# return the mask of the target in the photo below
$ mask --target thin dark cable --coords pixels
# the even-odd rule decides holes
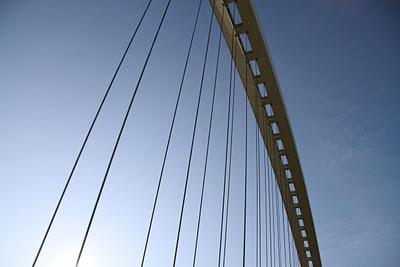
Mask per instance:
[[[283,252],[284,266],[287,266],[287,255],[286,236],[286,232],[285,221],[286,223],[285,216],[285,208],[284,203],[285,197],[287,200],[287,196],[286,187],[283,183],[283,173],[284,171],[282,167],[283,162],[280,156],[277,157],[279,171],[278,172],[278,178],[280,186],[281,204],[281,221],[282,225],[283,245]],[[276,145],[276,143],[273,144]]]
[[[285,207],[285,215],[286,213],[285,220],[286,229],[287,243],[287,250],[285,250],[287,255],[286,254],[287,265],[290,267],[292,267],[291,259],[291,255],[290,236],[290,231],[291,233],[289,226],[289,216],[288,211]],[[286,175],[285,170],[282,169],[282,177],[284,192],[285,192],[286,202],[287,203],[289,204],[290,198],[289,194],[290,194],[288,187]]]
[[[145,245],[142,257],[141,266],[143,267],[146,255],[148,244],[153,222],[154,216],[159,194],[161,184],[165,167],[166,160],[168,153],[171,139],[176,117],[177,111],[179,104],[184,81],[186,74],[188,64],[194,38],[198,22],[200,12],[202,3],[203,0],[200,0],[198,6],[196,17],[194,25],[192,32],[189,46],[181,79],[177,98],[169,132],[167,143],[164,154],[164,156],[160,173],[157,187],[156,194],[154,199],[152,211],[147,233]]]
[[[248,114],[247,87],[247,81],[248,69],[247,62],[246,60],[246,64],[245,79],[246,79],[245,86],[245,138],[245,177],[244,198],[244,210],[243,237],[243,260],[242,258],[243,267],[245,267],[246,253],[246,234],[247,214],[247,146],[248,146],[247,142],[247,138],[248,132],[247,134],[248,118]],[[246,51],[247,49],[247,37],[246,39]]]
[[[281,230],[281,223],[282,221],[280,209],[281,205],[280,196],[279,198],[280,193],[277,175],[280,175],[274,172],[275,181],[274,186],[275,184],[276,209],[277,219],[277,220],[278,248],[278,256],[279,254],[278,261],[280,267],[281,265],[281,256],[283,259],[282,254],[282,249]],[[280,166],[277,164],[279,164],[278,160],[280,160],[275,157],[277,156],[273,156],[273,161],[275,162],[275,166]]]
[[[268,187],[266,182],[270,183],[267,180],[267,167],[266,160],[267,162],[265,147],[262,148],[263,153],[263,157],[264,183],[265,201],[264,205],[265,211],[265,231],[266,235],[265,244],[266,265],[267,267],[269,262],[272,266],[272,252],[271,254],[272,249],[271,236],[272,235],[271,231],[270,208],[269,210],[270,204],[270,194],[268,194],[269,185]],[[263,123],[265,126],[265,116],[263,116]]]
[[[277,182],[279,179],[278,185],[281,185],[280,187],[278,186],[278,188],[280,196],[280,204],[281,220],[280,225],[281,223],[281,227],[282,233],[281,231],[282,237],[282,259],[284,266],[288,266],[286,264],[286,244],[285,223],[284,204],[284,197],[285,197],[283,192],[280,188],[284,189],[283,188],[282,185],[280,176],[281,176],[280,159],[278,156],[278,166],[279,170]]]
[[[127,54],[145,16],[148,10],[150,5],[153,0],[149,0],[149,1],[135,29],[119,63],[115,71],[107,89],[98,108],[83,142],[74,163],[60,197],[57,204],[45,233],[35,257],[32,266],[33,267],[35,266],[48,235],[51,228],[54,220],[57,214],[62,201],[72,178],[78,163],[85,147],[89,137],[105,102],[112,86],[122,64]]]
[[[288,260],[288,265],[291,267],[292,267],[292,262],[291,239],[291,235],[290,220],[288,212],[289,207],[287,210],[286,208],[286,228],[287,236],[288,256],[287,254]],[[285,194],[286,198],[286,202],[289,206],[290,200],[290,188],[288,187],[287,178],[285,170],[282,170],[282,175],[284,191],[286,192]],[[288,160],[286,157],[286,161]],[[287,162],[286,162],[284,163],[289,163]]]
[[[276,176],[277,175],[272,167],[277,165],[275,153],[271,153],[272,157],[270,160],[271,166],[270,170],[271,172],[271,177],[273,188],[273,204],[274,210],[273,214],[275,214],[275,222],[276,230],[274,227],[275,234],[276,255],[277,259],[275,259],[275,264],[277,260],[278,262],[278,266],[281,266],[281,249],[280,228],[280,217],[279,200],[278,193],[279,195],[278,182]],[[273,148],[274,142],[272,134],[271,136],[270,134],[269,139],[270,147]],[[268,125],[269,129],[273,134],[273,129],[271,125]]]
[[[270,160],[268,155],[267,160],[267,172],[268,186],[268,190],[269,212],[270,219],[269,219],[270,239],[270,250],[269,248],[270,254],[270,260],[271,266],[275,266],[273,265],[275,258],[275,238],[274,240],[275,231],[273,225],[274,224],[273,205],[272,200],[273,202],[272,191],[272,186],[270,174]],[[268,139],[268,134],[267,137]]]
[[[268,204],[269,226],[269,244],[270,244],[269,249],[270,261],[272,267],[273,265],[273,261],[274,257],[273,252],[273,247],[275,247],[274,242],[273,223],[274,218],[272,210],[272,186],[270,174],[270,160],[265,149],[264,150],[264,167],[267,173],[266,175],[265,173],[265,186],[267,186],[267,180],[268,182]],[[269,145],[268,128],[265,116],[264,117],[264,122],[266,134],[267,141],[267,146]],[[267,188],[265,188],[266,193],[267,195]]]
[[[231,177],[232,155],[233,142],[234,122],[235,101],[236,87],[236,70],[234,64],[234,59],[236,62],[236,42],[234,43],[235,32],[232,28],[232,43],[233,47],[232,51],[232,55],[230,63],[230,79],[229,83],[230,95],[233,87],[232,106],[231,115],[232,113],[231,120],[230,142],[229,155],[229,160],[228,181],[227,196],[226,211],[225,224],[224,243],[224,247],[223,262],[222,266],[225,267],[226,257],[226,249],[228,230],[229,208]],[[235,20],[236,5],[234,5],[233,18]],[[233,82],[232,79],[232,72],[233,74]]]
[[[115,144],[104,176],[102,182],[100,189],[98,193],[97,197],[85,234],[79,253],[75,266],[77,267],[79,264],[85,244],[95,215],[99,201],[103,191],[104,187],[106,181],[117,149],[124,129],[131,109],[140,84],[142,79],[150,57],[152,53],[155,44],[160,31],[162,25],[164,21],[171,2],[171,0],[169,0],[166,6],[160,22],[156,33],[153,40],[149,51],[138,80],[132,96],[121,127]]]
[[[283,231],[284,249],[285,266],[287,266],[289,265],[287,261],[288,261],[288,250],[287,245],[288,243],[287,239],[288,235],[287,228],[287,224],[285,208],[283,200],[282,200],[283,220],[282,225]]]
[[[261,146],[259,142],[259,149],[260,171],[260,202],[262,206],[262,191],[264,191],[264,199],[263,206],[264,204],[264,209],[262,212],[262,207],[260,207],[261,212],[260,219],[260,224],[265,227],[265,266],[268,266],[268,228],[267,215],[268,217],[267,210],[267,190],[265,176],[266,172],[265,165],[265,146],[263,142],[263,132],[264,128],[260,128],[259,133],[260,131],[260,136]],[[262,120],[262,126],[265,127],[265,116],[263,112],[261,116]],[[262,220],[263,218],[262,213],[264,210],[265,225],[264,225]],[[262,181],[264,181],[264,187],[265,188],[261,189],[262,185]],[[261,154],[263,151],[263,157],[261,160]],[[260,248],[261,254],[262,252],[262,248]],[[260,237],[263,237],[262,233]],[[261,243],[262,245],[262,240]]]
[[[256,136],[256,144],[255,148],[256,152],[256,197],[257,197],[256,201],[257,217],[256,215],[257,243],[257,252],[258,256],[256,260],[257,262],[256,266],[262,266],[262,232],[261,219],[262,215],[261,208],[261,184],[260,180],[261,174],[260,158],[261,158],[260,152],[259,135],[261,130],[258,126],[259,109],[256,108],[255,114]],[[258,72],[257,59],[253,63],[255,75],[256,77],[259,73]],[[254,99],[255,103],[259,94],[254,94]],[[259,92],[258,85],[256,85],[257,92]]]
[[[258,167],[257,171],[258,171],[257,177],[258,189],[258,221],[259,237],[258,235],[259,243],[258,245],[259,249],[259,266],[262,266],[262,235],[261,218],[262,214],[261,209],[261,177],[260,179],[261,174],[260,167],[261,169],[260,157],[261,159],[260,151],[259,134],[259,130],[257,126],[257,155],[258,153],[257,158]]]
[[[192,137],[189,158],[187,168],[183,197],[181,207],[180,216],[177,235],[174,254],[173,265],[174,267],[176,263],[180,235],[184,209],[185,205],[186,195],[189,176],[193,151],[195,137],[196,133],[198,117],[201,99],[203,87],[205,72],[208,55],[210,39],[212,26],[213,16],[213,12],[215,5],[215,0],[213,2],[210,20],[206,47],[203,65],[199,92],[197,101],[197,105],[195,119],[193,127]]]
[[[265,223],[265,265],[268,266],[270,255],[268,253],[268,247],[269,249],[268,242],[268,237],[270,237],[269,227],[268,221],[269,217],[268,210],[268,201],[267,197],[268,195],[267,190],[267,186],[266,165],[266,160],[265,145],[262,133],[265,128],[265,116],[263,112],[262,119],[262,124],[264,128],[260,130],[261,138],[261,149],[263,153],[263,158],[261,161],[261,152],[260,155],[260,159],[261,163],[259,163],[263,165],[263,170],[264,190],[264,203]]]
[[[260,142],[260,136],[261,132],[260,128],[258,128],[257,135],[258,138],[257,143],[258,163],[258,195],[259,211],[258,209],[259,216],[258,220],[259,228],[259,255],[260,267],[262,266],[262,238],[263,234],[262,223],[262,215],[261,188],[261,161]]]
[[[223,236],[224,211],[226,194],[227,173],[228,161],[228,155],[229,139],[230,117],[230,113],[231,91],[231,85],[229,91],[228,111],[228,115],[226,133],[225,153],[224,174],[223,186],[222,205],[221,215],[220,228],[219,250],[218,259],[218,266],[221,266],[221,256]],[[223,25],[224,18],[225,12],[225,6],[222,14],[221,25]],[[221,37],[222,31],[220,33],[220,40],[218,41],[221,41]]]
[[[290,214],[286,213],[287,215],[287,223],[288,241],[288,248],[289,266],[291,267],[293,266],[292,259],[292,255],[291,238],[292,233],[291,231],[289,215]],[[284,176],[285,182],[285,186],[287,190],[288,194],[288,202],[286,203],[290,203],[290,198],[289,193],[290,195],[290,189],[289,191],[287,186],[288,186],[287,182],[286,175]]]
[[[210,145],[212,125],[213,120],[215,100],[217,80],[218,74],[220,55],[221,46],[222,30],[220,30],[219,36],[218,47],[217,58],[215,72],[213,87],[213,91],[211,109],[209,122],[207,139],[206,152],[203,172],[202,185],[200,204],[198,216],[195,245],[195,248],[193,260],[193,266],[195,266],[197,257],[198,238],[199,236],[201,220],[202,211],[203,207],[204,193],[206,181],[206,177],[208,164],[209,149]],[[221,18],[223,22],[224,11]]]
[[[259,226],[259,186],[258,182],[259,180],[259,164],[257,146],[258,148],[257,142],[258,144],[258,127],[257,123],[258,109],[255,109],[255,144],[254,148],[255,154],[255,167],[256,165],[255,174],[255,185],[256,209],[255,214],[256,212],[255,224],[256,232],[256,236],[255,240],[256,242],[255,246],[256,250],[256,267],[260,266],[259,265],[259,257],[260,253],[259,248],[260,250],[259,243],[259,235],[260,231]],[[253,67],[253,71],[255,71],[254,75],[257,75],[257,71],[256,66],[254,61]],[[257,94],[253,94],[253,101],[256,101]],[[251,61],[249,65],[250,67],[251,65]]]
[[[258,166],[259,164],[257,148],[258,138],[258,132],[257,122],[255,122],[255,142],[256,140],[255,149],[255,163],[256,167],[255,174],[256,182],[255,180],[256,202],[256,217],[255,221],[256,225],[256,239],[255,237],[256,243],[256,267],[260,266],[259,265],[259,235],[260,231],[259,226],[259,183],[258,185],[259,177]]]
[[[272,185],[270,177],[270,161],[269,156],[266,151],[267,157],[267,163],[266,161],[267,172],[268,188],[268,207],[269,213],[268,211],[269,217],[269,226],[270,232],[269,230],[270,236],[270,246],[269,250],[270,254],[270,260],[271,266],[275,266],[273,265],[275,258],[275,248],[274,237],[275,233],[273,225],[274,224],[273,205],[272,200],[273,202],[272,191]],[[266,137],[267,139],[267,143],[268,141],[268,131]]]
[[[268,178],[270,182],[271,205],[271,213],[270,213],[272,217],[273,243],[274,252],[273,255],[274,262],[273,266],[275,266],[277,261],[280,261],[276,259],[278,258],[279,260],[278,249],[277,235],[278,230],[277,223],[277,214],[275,213],[276,209],[275,187],[275,185],[272,168],[272,159],[270,158],[268,162]],[[270,147],[272,147],[272,140],[271,142],[272,137],[271,135],[267,135],[269,146]]]

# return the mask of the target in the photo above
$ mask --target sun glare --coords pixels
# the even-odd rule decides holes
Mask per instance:
[[[75,266],[76,260],[76,253],[72,253],[69,251],[64,251],[64,252],[54,255],[47,266],[50,267],[68,267]],[[93,257],[85,256],[83,256],[79,264],[79,267],[98,267]]]

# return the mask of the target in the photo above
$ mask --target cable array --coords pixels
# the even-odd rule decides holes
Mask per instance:
[[[60,196],[47,228],[44,236],[39,247],[33,262],[32,267],[35,266],[40,255],[48,235],[52,227],[55,218],[57,214],[65,195],[74,174],[77,166],[80,160],[82,154],[85,148],[94,127],[97,121],[99,115],[110,92],[115,80],[124,61],[128,52],[130,49],[140,27],[144,19],[153,0],[149,0],[144,10],[136,27],[135,28],[126,48],[125,49],[117,67],[109,84],[92,121],[88,131],[81,146],[68,177],[65,185]]]
[[[199,125],[199,117],[202,112],[209,114],[207,125],[204,129],[206,133],[205,153],[202,166],[200,196],[196,213],[196,229],[194,233],[193,254],[190,258],[193,267],[197,265],[201,225],[204,220],[204,201],[208,187],[209,162],[212,140],[223,140],[224,148],[222,190],[218,200],[218,217],[213,219],[218,225],[217,243],[218,249],[216,263],[220,267],[226,267],[230,240],[235,233],[241,239],[241,266],[246,267],[253,261],[255,267],[270,266],[299,266],[288,216],[285,212],[284,201],[290,201],[291,196],[287,186],[282,184],[286,172],[282,168],[276,174],[273,169],[273,165],[279,165],[283,159],[275,156],[269,157],[266,148],[276,146],[273,136],[262,134],[273,130],[266,120],[261,123],[267,128],[260,129],[257,121],[258,114],[250,114],[259,111],[251,106],[248,79],[250,75],[257,76],[257,58],[253,63],[246,59],[245,81],[242,85],[244,92],[244,101],[237,97],[237,70],[235,65],[238,53],[246,52],[250,45],[247,37],[243,37],[233,26],[231,36],[231,56],[228,66],[221,65],[221,57],[223,30],[219,29],[216,60],[211,91],[211,103],[207,110],[203,111],[201,105],[204,97],[206,71],[210,56],[213,23],[216,4],[216,0],[212,1],[202,64],[200,70],[200,81],[197,93],[196,107],[189,133],[191,138],[184,179],[182,196],[177,196],[180,206],[171,266],[176,267],[180,249],[183,223],[188,198],[194,198],[188,193],[189,181],[192,176],[193,155],[195,151],[195,142],[199,133],[202,129]],[[177,94],[174,102],[172,116],[169,126],[159,174],[146,230],[146,236],[140,260],[140,267],[145,266],[152,235],[154,220],[157,214],[162,185],[169,181],[164,179],[166,166],[179,108],[184,100],[182,96],[200,18],[203,0],[199,0],[194,13],[194,21],[191,30]],[[110,155],[90,216],[75,264],[78,267],[83,254],[102,194],[129,117],[134,108],[134,103],[149,62],[172,1],[168,0],[162,10],[162,14],[140,72],[138,81],[132,91],[131,96]],[[40,255],[83,152],[120,69],[147,14],[152,2],[149,0],[143,11],[97,110],[74,163],[33,262],[32,267],[36,265]],[[224,137],[213,135],[216,116],[220,103],[216,98],[217,91],[227,88],[226,121],[224,121]],[[220,26],[226,23],[227,18],[236,21],[236,4],[223,4],[223,10],[219,22]],[[232,184],[241,182],[240,207],[232,207],[232,198],[236,196],[232,189]],[[221,80],[220,73],[223,67],[229,68],[229,78],[226,86],[217,86],[217,81]],[[232,167],[235,156],[244,164],[238,179],[235,175]],[[235,134],[244,136],[240,147],[233,147]],[[235,217],[231,212],[239,212],[240,229],[234,229]],[[255,127],[254,139],[249,129],[253,119]],[[254,246],[255,258],[250,257],[249,250]],[[255,233],[254,243],[248,242],[252,237],[252,229]],[[253,215],[250,206],[254,200],[255,206]],[[250,163],[255,165],[254,176],[251,170]],[[252,146],[255,141],[254,151],[250,151]],[[243,117],[237,115],[242,112]],[[253,191],[252,180],[255,185]],[[238,127],[245,128],[239,131]]]

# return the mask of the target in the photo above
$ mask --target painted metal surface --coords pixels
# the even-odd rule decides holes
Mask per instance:
[[[322,266],[313,220],[305,183],[293,135],[275,71],[251,0],[241,0],[235,1],[225,0],[209,0],[212,7],[215,1],[214,13],[219,23],[245,89],[269,155],[289,221],[301,267],[310,266],[318,267]],[[238,15],[240,15],[241,21],[236,23],[232,16],[232,5],[236,5]],[[259,88],[260,84],[266,87],[267,95],[262,95]],[[250,50],[246,51],[244,43],[247,34]],[[250,64],[257,64],[259,72],[255,73]],[[267,113],[266,108],[273,110],[273,114]]]

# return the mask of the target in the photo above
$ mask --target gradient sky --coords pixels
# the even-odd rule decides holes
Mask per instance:
[[[400,6],[396,0],[337,0],[305,1],[255,0],[255,7],[264,31],[289,114],[303,168],[324,266],[399,266],[400,216],[396,211],[400,181],[397,167],[400,162],[398,133],[400,129],[399,107],[400,61]],[[77,152],[93,115],[146,1],[142,0],[106,1],[46,1],[0,0],[0,215],[0,266],[17,267],[30,265]],[[143,245],[144,233],[154,192],[174,102],[185,57],[197,1],[173,0],[127,126],[90,235],[82,266],[137,266]],[[132,88],[135,83],[165,1],[156,0],[127,59],[88,145],[44,251],[39,266],[58,266],[61,258],[71,265],[75,259],[97,190]],[[191,131],[210,8],[207,1],[203,4],[199,27],[189,68],[167,168],[159,212],[150,246],[148,266],[169,266],[172,252],[182,189]],[[223,165],[229,55],[224,44],[218,81],[216,123],[213,131],[205,218],[217,217]],[[193,241],[194,217],[198,203],[201,173],[216,51],[218,28],[214,23],[211,53],[205,83],[205,92],[199,124],[201,130],[196,141],[194,161],[182,238],[181,255],[190,255]],[[217,254],[216,236],[219,221],[206,219],[202,228],[199,251],[199,266],[213,266]],[[233,198],[232,205],[240,205],[241,195],[243,131],[238,130],[234,136]],[[227,266],[239,266],[240,237],[232,231]],[[237,125],[243,125],[244,96],[242,90],[238,90]],[[233,230],[241,224],[239,211],[232,214]],[[187,257],[180,256],[178,266],[187,266]],[[254,129],[254,122],[250,122],[250,133]]]

